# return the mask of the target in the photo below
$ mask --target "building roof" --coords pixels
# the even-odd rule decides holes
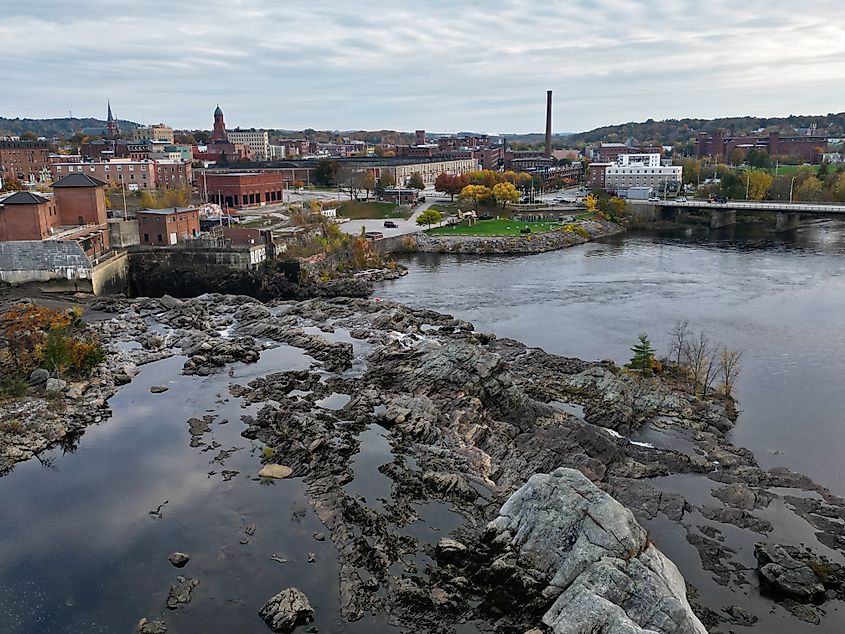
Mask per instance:
[[[135,213],[140,214],[146,214],[165,215],[169,215],[179,213],[184,213],[194,211],[198,211],[197,207],[182,207],[180,208],[173,208],[151,209],[146,209],[140,210]]]
[[[19,191],[1,200],[0,201],[0,205],[21,204],[27,205],[40,204],[47,202],[47,199],[28,191]]]
[[[83,173],[75,173],[64,177],[53,184],[53,188],[70,187],[93,187],[106,186],[105,182]]]
[[[218,104],[214,112],[214,116],[223,116],[223,113],[219,105],[220,104]]]

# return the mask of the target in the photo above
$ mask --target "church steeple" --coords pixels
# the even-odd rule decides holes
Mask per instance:
[[[212,142],[226,142],[228,138],[226,130],[223,112],[218,103],[214,113],[214,121],[212,134],[209,140]]]
[[[110,101],[107,101],[108,106],[107,115],[107,134],[109,139],[117,139],[120,133],[119,128],[117,121],[113,117]]]

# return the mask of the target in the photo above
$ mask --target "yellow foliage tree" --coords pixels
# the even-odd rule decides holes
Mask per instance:
[[[752,171],[747,174],[748,196],[750,200],[763,200],[768,193],[772,185],[774,179],[770,174],[760,171]]]
[[[598,200],[596,196],[591,193],[585,197],[584,202],[586,207],[589,212],[596,212],[598,208]]]
[[[519,193],[513,183],[509,182],[504,182],[493,185],[492,192],[497,202],[501,204],[503,209],[505,208],[508,203],[516,203],[519,199]]]
[[[458,196],[459,200],[469,201],[473,203],[476,208],[483,202],[489,200],[494,200],[495,198],[492,190],[484,185],[466,185],[461,191]]]

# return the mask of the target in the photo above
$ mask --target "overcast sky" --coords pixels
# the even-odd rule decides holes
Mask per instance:
[[[845,110],[845,38],[842,34],[843,0],[698,0],[501,0],[497,2],[457,0],[333,0],[0,0],[0,117],[104,116],[108,97],[117,117],[147,123],[162,121],[178,128],[210,128],[214,106],[220,102],[228,126],[333,129],[389,129],[442,131],[529,132],[544,129],[545,90],[554,89],[554,131],[576,131],[633,120],[740,115],[821,114]]]

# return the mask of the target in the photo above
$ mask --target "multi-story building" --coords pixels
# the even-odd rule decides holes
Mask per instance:
[[[135,161],[128,159],[115,159],[110,161],[82,163],[71,163],[55,164],[50,167],[54,182],[70,174],[84,174],[100,180],[109,185],[123,186],[132,191],[143,189],[156,190],[156,177],[155,162],[146,160],[140,161]]]
[[[206,192],[208,201],[227,207],[238,207],[260,205],[273,202],[281,202],[285,185],[282,176],[278,171],[256,172],[209,172],[204,173],[200,183],[200,188]]]
[[[45,141],[0,140],[0,177],[3,181],[10,180],[17,180],[23,182],[43,182],[49,178],[49,144]]]
[[[309,147],[309,143],[307,139],[281,139],[276,143],[285,149],[285,156],[291,157],[304,156],[308,154],[310,150]]]
[[[174,245],[188,238],[196,238],[200,233],[199,211],[195,208],[174,208],[172,209],[147,209],[136,212],[139,235],[141,244],[156,246],[165,246]]]
[[[61,225],[55,201],[52,197],[47,197],[30,192],[21,191],[0,199],[0,241],[35,240],[42,240],[47,238]]]
[[[595,162],[588,165],[587,178],[587,185],[591,188],[595,188],[604,189],[606,184],[606,170],[614,164],[607,162]]]
[[[235,144],[242,144],[248,146],[251,151],[252,159],[256,161],[267,161],[270,157],[270,150],[269,135],[266,130],[254,130],[256,129],[243,130],[237,128],[234,130],[227,130],[226,133],[229,142]]]
[[[192,163],[183,161],[180,159],[171,159],[169,160],[157,160],[153,161],[155,168],[155,187],[158,189],[185,189],[191,187],[193,182],[192,167]]]
[[[145,140],[166,142],[167,143],[174,144],[174,134],[172,128],[161,123],[144,127],[140,127],[133,130],[132,139],[136,141],[141,141]]]
[[[620,143],[601,143],[597,153],[599,162],[616,162],[619,156],[630,154],[651,154],[653,153],[662,154],[662,148],[659,146],[637,146]]]
[[[745,152],[751,149],[755,149],[765,152],[772,157],[788,157],[811,163],[820,163],[823,155],[828,149],[827,137],[819,135],[805,135],[781,136],[780,132],[770,132],[767,137],[757,136],[741,136],[727,135],[725,129],[716,129],[711,137],[702,131],[696,139],[694,153],[697,158],[711,157],[723,160],[727,160],[735,148]]]
[[[654,189],[662,189],[669,185],[678,184],[682,181],[682,166],[662,166],[660,160],[660,154],[653,153],[651,154],[627,155],[619,155],[616,163],[606,166],[604,170],[604,189],[615,191],[632,187],[650,187]]]

